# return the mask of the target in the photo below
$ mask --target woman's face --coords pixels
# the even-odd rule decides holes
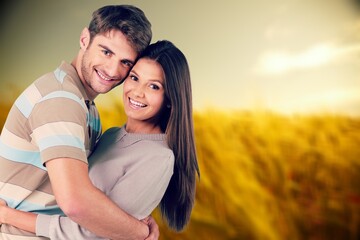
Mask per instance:
[[[160,64],[153,60],[146,58],[140,58],[130,72],[129,75],[124,82],[123,93],[124,108],[127,116],[127,125],[130,123],[139,122],[157,126],[158,122],[158,118],[164,105],[165,93],[164,85],[165,83],[165,78],[163,70]]]

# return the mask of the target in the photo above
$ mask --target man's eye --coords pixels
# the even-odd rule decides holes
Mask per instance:
[[[131,68],[133,65],[131,62],[127,61],[122,61],[123,64],[128,67]]]
[[[111,54],[110,51],[106,50],[103,50],[101,51],[105,54],[103,55],[109,56]]]

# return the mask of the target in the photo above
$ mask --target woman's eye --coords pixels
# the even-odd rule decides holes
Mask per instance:
[[[160,87],[154,84],[151,84],[150,87],[151,88],[155,90],[159,90],[160,88]]]
[[[130,79],[134,80],[135,81],[139,80],[138,79],[136,76],[132,75],[130,75]]]

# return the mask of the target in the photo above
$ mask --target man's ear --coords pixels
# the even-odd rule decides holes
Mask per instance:
[[[85,27],[82,31],[80,37],[80,48],[82,49],[86,49],[88,46],[90,42],[90,34],[89,29]]]

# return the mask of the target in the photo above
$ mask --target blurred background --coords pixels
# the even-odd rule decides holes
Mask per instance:
[[[108,4],[132,4],[141,8],[152,23],[153,40],[169,39],[182,50],[188,59],[192,77],[195,131],[201,175],[198,185],[196,202],[189,227],[182,233],[175,233],[167,229],[158,212],[154,213],[161,228],[161,239],[360,239],[360,32],[360,3],[354,0],[286,0],[168,1],[164,0],[138,1],[67,0],[61,1],[27,0],[14,0],[1,3],[0,74],[0,126],[2,126],[13,101],[29,84],[44,73],[54,70],[63,60],[70,62],[78,51],[80,31],[89,23],[93,10]],[[109,93],[98,97],[96,101],[101,114],[104,129],[125,123],[120,95],[123,87],[118,87]]]

